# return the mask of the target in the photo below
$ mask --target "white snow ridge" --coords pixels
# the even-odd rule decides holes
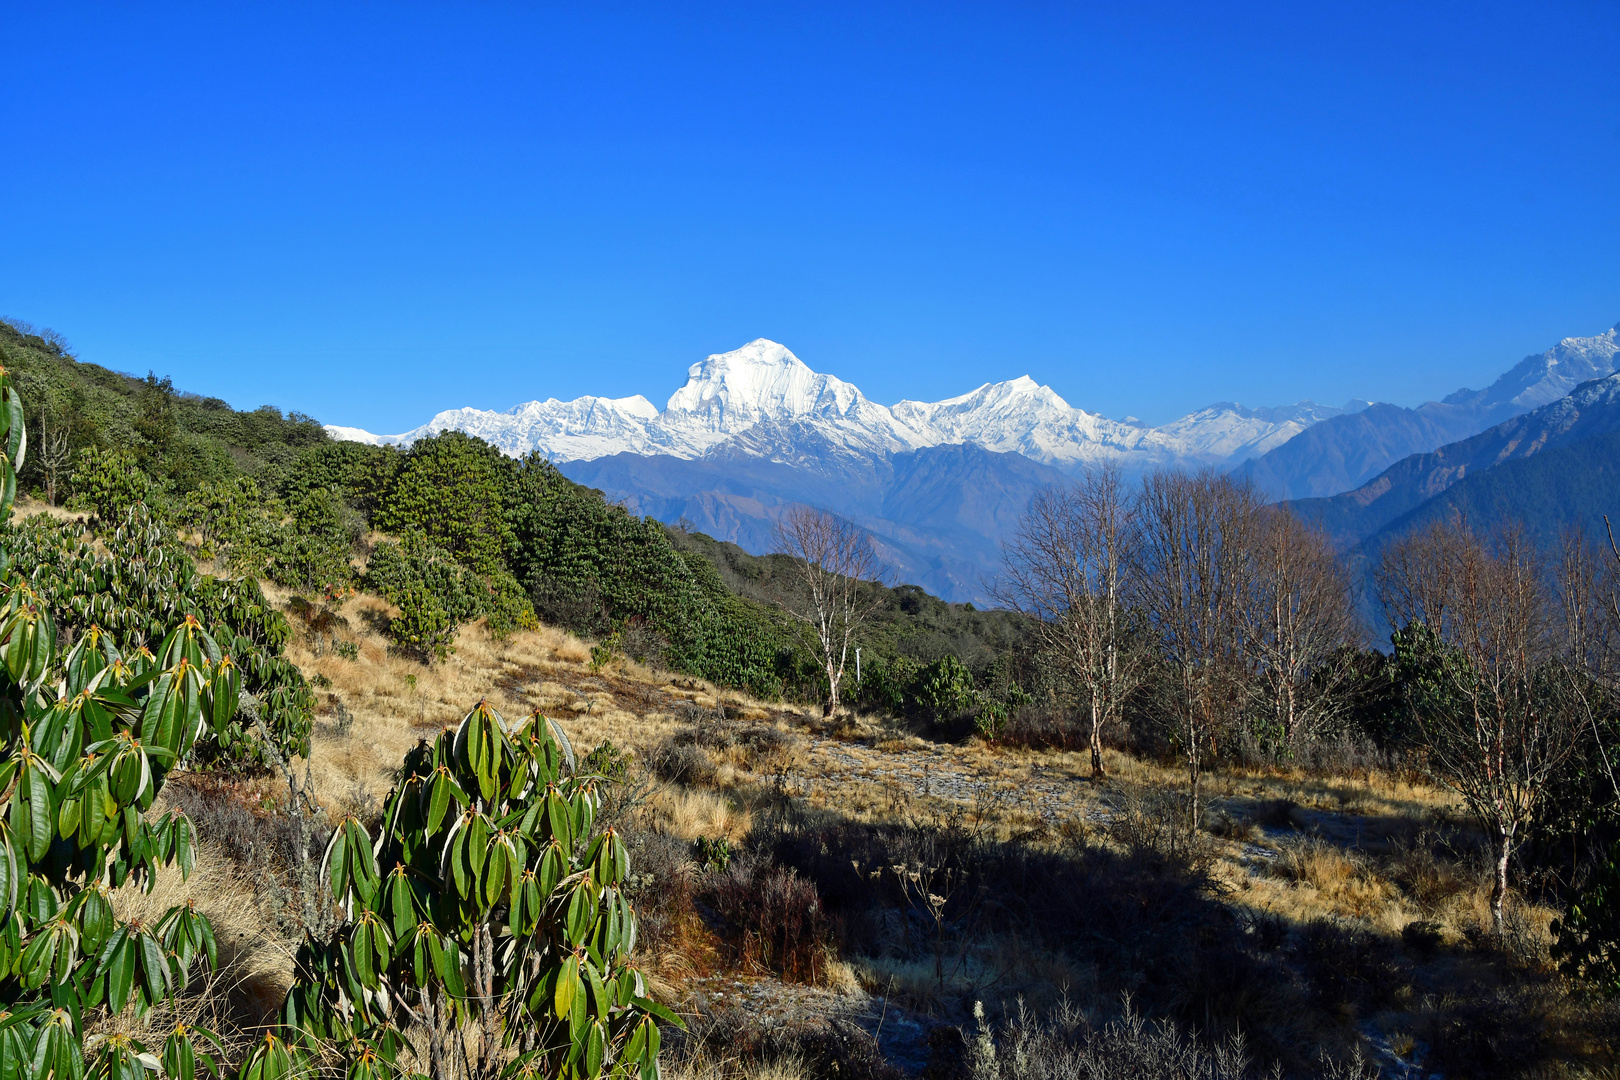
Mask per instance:
[[[870,401],[853,384],[815,372],[783,345],[761,338],[730,352],[711,355],[690,367],[686,383],[671,396],[662,412],[642,396],[614,399],[588,396],[565,402],[554,399],[527,403],[505,412],[465,408],[441,412],[425,425],[400,435],[380,436],[355,428],[327,425],[332,438],[374,444],[403,444],[453,428],[477,436],[514,456],[537,450],[556,462],[591,460],[621,453],[696,458],[764,423],[774,433],[789,425],[810,429],[819,440],[856,453],[885,454],[941,445],[972,443],[994,451],[1014,452],[1058,468],[1072,468],[1087,461],[1113,459],[1133,470],[1175,462],[1233,464],[1267,451],[1316,421],[1365,406],[1358,401],[1338,410],[1307,402],[1275,409],[1250,409],[1231,403],[1218,404],[1157,428],[1113,420],[1071,406],[1053,390],[1026,377],[985,385],[961,396],[934,403],[902,401],[891,407]],[[752,441],[732,445],[760,453]]]

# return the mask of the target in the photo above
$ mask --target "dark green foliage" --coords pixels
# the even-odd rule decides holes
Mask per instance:
[[[256,540],[268,497],[254,479],[245,476],[222,482],[209,481],[188,492],[173,514],[174,523],[181,529],[195,534],[200,542],[200,552],[207,557],[226,553],[228,549]]]
[[[111,892],[128,884],[150,892],[160,869],[173,866],[188,877],[196,858],[195,832],[184,814],[149,815],[169,771],[224,734],[237,712],[242,675],[230,657],[189,613],[152,651],[138,646],[124,653],[101,628],[87,629],[65,655],[59,651],[56,619],[32,581],[11,569],[15,546],[6,546],[0,600],[0,874],[0,1061],[8,1078],[80,1078],[86,1073],[130,1080],[147,1075],[140,1058],[159,1048],[119,1034],[87,1047],[85,1025],[131,1010],[137,1019],[180,995],[194,969],[217,966],[217,949],[210,921],[189,906],[172,908],[152,923],[117,918]],[[0,520],[9,519],[16,490],[15,469],[23,455],[23,412],[14,389],[0,372]],[[179,1026],[161,1044],[161,1059],[171,1080],[194,1080],[199,1057],[208,1071],[219,1071],[206,1049],[219,1041],[206,1031]],[[87,566],[80,560],[80,604],[96,603],[94,555]],[[134,568],[147,585],[162,582],[162,561],[154,560],[153,574]],[[127,552],[113,552],[111,573],[121,573]]]
[[[468,1076],[543,1077],[658,1076],[659,1022],[681,1023],[648,997],[644,978],[628,961],[637,940],[637,916],[621,890],[631,871],[626,843],[613,829],[595,830],[599,778],[575,772],[573,754],[560,730],[538,713],[516,731],[481,703],[459,725],[409,753],[386,804],[379,838],[352,817],[335,829],[322,872],[347,918],[328,938],[306,938],[282,1013],[282,1043],[264,1044],[249,1064],[288,1071],[273,1055],[286,1052],[306,1066],[318,1055],[337,1055],[353,1078],[391,1076],[402,1042],[395,1026],[395,1004],[411,1006],[430,1040],[424,1063],[441,1080],[458,1073],[441,1046],[471,1026],[480,1034],[466,1045]]]
[[[71,493],[69,504],[72,508],[88,510],[103,520],[110,522],[121,520],[130,509],[146,500],[152,487],[151,481],[139,467],[133,454],[120,450],[101,450],[87,448],[78,452],[76,465],[68,480]]]
[[[1590,881],[1573,899],[1565,916],[1551,925],[1554,941],[1551,954],[1566,975],[1580,980],[1606,996],[1620,996],[1620,844],[1616,844],[1598,862]]]
[[[329,489],[314,489],[296,500],[291,507],[290,518],[279,521],[265,521],[266,575],[279,584],[300,589],[324,591],[329,594],[343,593],[355,577],[348,561],[358,532],[339,499]]]
[[[602,637],[631,622],[649,626],[668,642],[664,657],[670,667],[766,696],[778,696],[799,674],[794,662],[795,640],[784,626],[729,592],[708,562],[675,551],[663,526],[606,503],[600,493],[574,485],[545,460],[533,455],[519,463],[513,516],[517,550],[513,570],[534,598],[536,611],[543,620]]]
[[[370,520],[392,489],[395,480],[406,459],[405,453],[391,447],[380,447],[351,442],[330,442],[305,451],[298,456],[295,467],[286,471],[280,478],[280,490],[285,498],[292,499],[316,489],[328,489],[336,492]]]
[[[284,754],[307,755],[314,704],[313,695],[298,669],[280,655],[292,628],[268,603],[255,582],[216,579],[199,574],[174,535],[137,506],[118,529],[96,537],[105,553],[98,553],[84,524],[37,516],[3,528],[0,545],[60,627],[77,635],[96,627],[115,638],[129,654],[155,646],[166,630],[192,615],[213,634],[241,670],[244,687],[260,699],[262,716]],[[257,742],[234,719],[221,730],[216,744],[227,758],[258,758]]]
[[[707,872],[725,873],[731,861],[732,853],[729,839],[723,836],[713,838],[700,836],[693,844],[693,861]]]
[[[896,716],[903,715],[906,710],[908,691],[912,689],[923,666],[917,661],[907,656],[887,657],[880,654],[863,658],[860,682],[856,685],[853,697],[855,705],[860,709]]]
[[[515,579],[502,568],[484,575],[467,567],[442,549],[432,545],[420,532],[409,531],[400,542],[386,541],[379,543],[370,556],[365,582],[368,588],[390,601],[413,611],[412,619],[419,619],[437,609],[446,621],[443,632],[453,636],[456,626],[485,616],[490,629],[497,637],[537,625],[530,603]]]
[[[427,662],[447,659],[453,649],[455,625],[437,597],[421,584],[412,583],[394,593],[401,613],[390,621],[389,630],[396,647]]]
[[[482,573],[493,573],[505,566],[513,543],[513,534],[505,513],[515,469],[513,462],[488,443],[454,430],[417,441],[411,448],[372,519],[376,528],[398,534],[414,530],[467,566]]]
[[[266,577],[280,585],[334,596],[346,593],[356,577],[349,561],[360,532],[359,520],[332,490],[317,487],[294,495],[290,510],[283,501],[263,492],[257,482],[248,476],[221,482],[206,481],[187,494],[171,515],[177,526],[198,538],[200,553],[219,557],[234,573]]]
[[[168,379],[149,375],[143,379],[77,360],[59,336],[0,320],[0,361],[21,391],[35,451],[28,455],[19,478],[24,488],[44,493],[53,456],[37,452],[55,436],[63,437],[73,465],[86,449],[125,451],[158,484],[182,495],[207,481],[224,482],[242,474],[270,476],[289,466],[302,450],[330,442],[322,426],[312,418],[266,406],[250,412],[237,412],[221,400],[177,391]]]
[[[974,701],[974,684],[972,674],[961,661],[950,654],[925,666],[919,673],[910,697],[919,711],[928,719],[936,722],[950,719],[967,710]]]
[[[622,781],[628,776],[630,760],[611,740],[604,740],[581,761],[580,769],[583,773],[599,776],[608,781],[615,783]]]
[[[917,676],[921,668],[949,657],[963,665],[978,681],[1002,683],[996,667],[1025,648],[1026,633],[1017,615],[1004,611],[979,611],[969,604],[950,604],[911,584],[882,589],[883,602],[867,623],[858,642],[863,650],[861,680],[850,695],[856,707],[898,715],[936,716],[935,703],[919,704]],[[785,611],[803,607],[803,581],[792,561],[785,555],[755,556],[701,533],[670,529],[670,542],[703,574],[713,573],[712,591],[733,600],[773,627],[782,652],[776,663],[787,693],[811,699],[823,693],[825,677],[817,671],[812,649],[801,638],[802,628],[784,617]],[[994,708],[1007,709],[1003,695],[985,699]]]

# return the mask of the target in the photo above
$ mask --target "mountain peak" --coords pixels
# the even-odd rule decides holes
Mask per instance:
[[[1257,447],[1290,436],[1316,417],[1291,415],[1268,420],[1247,409],[1236,425],[1226,418],[1211,426],[1194,416],[1163,428],[1115,421],[1070,405],[1050,387],[1025,374],[937,402],[901,401],[890,407],[870,401],[854,385],[811,369],[782,343],[758,337],[739,348],[710,355],[689,367],[687,378],[661,412],[643,397],[534,401],[502,413],[465,409],[438,414],[429,424],[400,436],[378,437],[353,429],[331,429],[341,439],[402,443],[452,427],[482,436],[511,454],[537,449],[558,461],[590,460],[622,453],[697,458],[725,446],[742,455],[776,457],[796,445],[836,446],[856,455],[879,455],[949,444],[975,444],[991,451],[1020,453],[1042,463],[1071,467],[1096,459],[1128,460],[1143,468],[1181,460],[1220,461],[1239,448]]]
[[[865,400],[857,388],[836,378],[814,372],[783,345],[761,337],[734,351],[712,354],[689,368],[688,380],[668,401],[665,413],[693,415],[712,431],[731,430],[767,419],[785,421],[816,414],[842,417]]]

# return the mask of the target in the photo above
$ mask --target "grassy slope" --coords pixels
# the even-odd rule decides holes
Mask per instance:
[[[430,668],[392,656],[379,629],[387,605],[362,595],[340,606],[359,657],[348,661],[303,632],[288,653],[318,683],[328,682],[309,767],[328,816],[367,812],[381,802],[403,751],[485,697],[513,719],[537,707],[558,718],[581,751],[607,738],[645,760],[690,725],[694,710],[722,710],[741,738],[708,754],[716,770],[700,784],[658,783],[640,810],[641,828],[675,842],[678,853],[698,837],[725,836],[738,845],[777,814],[784,783],[801,822],[874,824],[911,830],[969,828],[985,839],[1039,851],[1134,850],[1164,796],[1179,785],[1179,771],[1110,752],[1111,781],[1093,784],[1083,755],[930,743],[864,717],[827,727],[812,710],[760,702],[692,680],[620,661],[593,673],[587,642],[550,628],[494,642],[479,625],[463,629],[452,661]],[[1485,878],[1471,862],[1432,856],[1434,830],[1458,837],[1455,807],[1445,793],[1395,777],[1325,780],[1283,773],[1223,773],[1212,782],[1217,835],[1204,836],[1197,857],[1209,861],[1213,903],[1233,914],[1238,938],[1257,916],[1275,916],[1286,933],[1321,919],[1370,931],[1413,989],[1379,1007],[1378,1030],[1421,1035],[1437,1024],[1437,995],[1489,993],[1509,977],[1493,954],[1469,947],[1487,921]],[[930,960],[888,949],[849,953],[823,973],[824,991],[787,985],[741,961],[733,929],[691,916],[681,932],[662,931],[660,951],[647,959],[662,996],[697,1014],[725,1007],[713,989],[747,985],[754,1012],[804,1026],[838,1015],[868,1024],[886,1010],[892,1028],[885,1051],[916,1064],[920,1043],[904,1045],[904,1024],[956,1023],[964,992],[1010,1006],[1017,995],[1039,1008],[1115,980],[1053,953],[1019,947],[1017,932],[974,930],[965,946],[966,961],[939,984]],[[1330,1003],[1298,1015],[1299,1001],[1248,1001],[1244,1027],[1267,1048],[1267,1033],[1344,1051],[1359,1038]],[[1443,944],[1436,953],[1417,955],[1400,945],[1400,930],[1416,920],[1434,922]],[[1525,948],[1544,950],[1550,911],[1525,905],[1517,909]],[[279,984],[285,976],[264,968],[272,948],[259,941],[245,951],[260,983]],[[275,922],[260,897],[259,934]],[[1089,900],[1074,895],[1075,917],[1085,920]],[[274,799],[274,785],[259,781],[260,797]],[[1089,1004],[1108,1009],[1106,995]]]

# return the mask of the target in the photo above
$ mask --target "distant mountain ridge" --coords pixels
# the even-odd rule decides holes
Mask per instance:
[[[983,385],[963,395],[937,402],[901,401],[890,407],[870,401],[852,384],[812,370],[782,344],[758,338],[739,349],[710,356],[689,368],[687,380],[660,411],[642,395],[616,399],[597,397],[529,402],[506,412],[472,409],[447,410],[417,429],[396,436],[378,436],[355,428],[328,427],[335,438],[374,443],[404,443],[451,428],[476,435],[513,455],[537,450],[558,463],[602,458],[624,453],[694,459],[766,423],[818,429],[821,445],[867,455],[913,451],[941,445],[973,443],[992,451],[1018,453],[1040,463],[1070,470],[1089,460],[1116,460],[1134,472],[1169,464],[1232,464],[1278,446],[1315,423],[1346,411],[1309,402],[1269,409],[1250,409],[1234,403],[1216,404],[1158,428],[1112,419],[1071,406],[1053,390],[1026,377]],[[1345,409],[1363,408],[1366,402],[1351,402]],[[749,444],[761,446],[757,433]]]
[[[1566,338],[1545,352],[1528,356],[1482,391],[1462,389],[1437,402],[1429,402],[1412,409],[1382,404],[1348,415],[1327,418],[1278,447],[1239,465],[1233,474],[1251,480],[1266,496],[1281,500],[1331,496],[1360,487],[1390,466],[1411,454],[1424,453],[1481,432],[1511,417],[1564,397],[1583,382],[1613,374],[1620,345],[1619,324],[1600,335]]]
[[[1620,373],[1581,384],[1568,395],[1463,440],[1402,459],[1359,488],[1328,498],[1296,500],[1288,504],[1303,517],[1319,523],[1342,549],[1373,536],[1461,482],[1503,465],[1556,449],[1620,433]]]

